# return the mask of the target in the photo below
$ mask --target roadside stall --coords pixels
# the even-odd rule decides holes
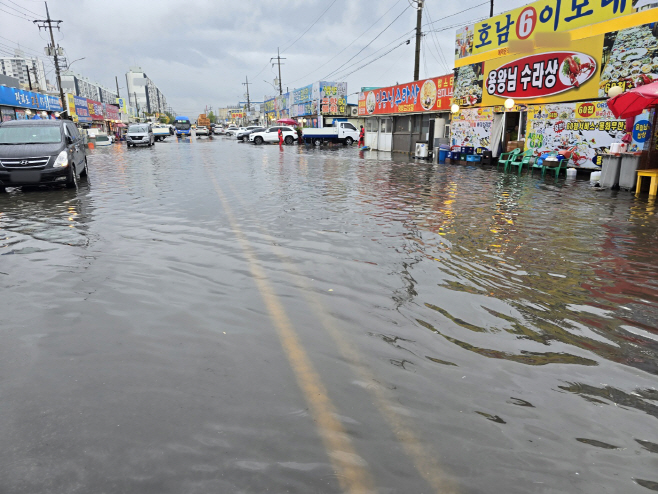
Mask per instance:
[[[448,138],[446,128],[449,122],[449,111],[453,93],[453,75],[442,76],[383,88],[364,90],[359,93],[358,116],[365,117],[365,146],[378,150],[418,154],[415,147],[419,143],[427,145],[419,152],[423,158],[432,151],[435,138]]]
[[[625,120],[616,118],[607,106],[608,91],[617,85],[622,92],[658,80],[658,42],[655,24],[645,24],[649,18],[658,18],[658,8],[634,14],[631,2],[567,3],[558,0],[540,0],[532,4],[499,15],[458,32],[455,50],[456,61],[451,138],[451,146],[480,148],[491,151],[494,157],[515,148],[530,149],[535,156],[568,150],[570,168],[600,169],[601,157],[628,132]],[[628,150],[647,153],[650,147],[650,132],[634,133]],[[653,109],[635,117],[634,126],[650,129],[654,124]]]

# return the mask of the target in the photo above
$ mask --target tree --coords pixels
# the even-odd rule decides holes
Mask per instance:
[[[207,116],[211,123],[216,123],[217,118],[211,110],[210,112]]]

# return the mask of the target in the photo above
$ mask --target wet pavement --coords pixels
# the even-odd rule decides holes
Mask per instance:
[[[0,197],[0,280],[3,298],[0,358],[0,493],[135,493],[564,493],[644,493],[658,490],[658,220],[655,207],[643,197],[591,188],[588,181],[504,175],[494,169],[396,161],[386,154],[361,154],[355,149],[258,146],[217,138],[157,143],[153,148],[131,149],[118,145],[89,152],[90,179],[77,190],[13,190]]]

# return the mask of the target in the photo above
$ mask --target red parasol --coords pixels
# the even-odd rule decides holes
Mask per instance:
[[[607,102],[608,107],[617,118],[627,118],[634,117],[640,114],[647,108],[658,105],[658,81],[646,85],[635,88],[609,99]]]
[[[297,122],[295,120],[291,119],[280,119],[276,121],[278,122],[277,123],[285,125],[297,126]]]

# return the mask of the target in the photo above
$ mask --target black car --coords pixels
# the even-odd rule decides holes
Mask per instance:
[[[5,187],[13,187],[37,185],[52,185],[63,184],[69,187],[77,187],[78,177],[87,176],[88,167],[83,139],[73,122],[66,120],[20,120],[0,123],[0,191],[4,191]]]

